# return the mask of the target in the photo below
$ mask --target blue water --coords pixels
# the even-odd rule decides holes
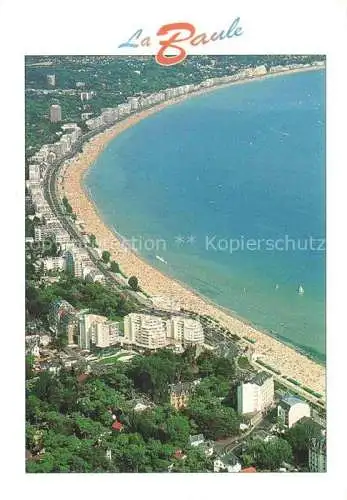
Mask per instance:
[[[297,73],[220,89],[167,108],[130,128],[110,143],[87,174],[85,182],[106,222],[131,241],[137,250],[155,266],[183,281],[219,304],[232,310],[284,341],[293,345],[319,360],[325,361],[325,253],[320,247],[320,239],[325,239],[325,71]],[[304,296],[296,293],[300,284],[305,288]],[[167,265],[156,259],[156,254],[166,259]]]

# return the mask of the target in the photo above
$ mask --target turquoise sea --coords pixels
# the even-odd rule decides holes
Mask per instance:
[[[325,70],[276,76],[276,77],[218,89],[207,94],[190,98],[145,119],[123,133],[111,142],[86,174],[85,182],[106,223],[132,242],[133,246],[153,265],[189,285],[204,295],[320,361],[325,362],[325,128]],[[303,295],[297,294],[299,285],[305,290]],[[155,257],[160,256],[167,264]]]

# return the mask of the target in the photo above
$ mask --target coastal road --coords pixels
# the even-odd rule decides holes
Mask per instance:
[[[51,166],[47,168],[43,182],[43,186],[44,196],[48,203],[53,213],[57,218],[63,227],[68,233],[73,241],[79,246],[84,248],[95,266],[105,278],[105,280],[113,285],[117,291],[124,293],[139,302],[142,306],[147,308],[149,305],[149,301],[137,293],[124,287],[124,284],[117,280],[117,277],[104,266],[100,259],[95,256],[93,251],[85,243],[82,236],[79,232],[74,224],[66,215],[62,209],[61,201],[57,195],[56,188],[61,166],[66,160],[71,158],[76,154],[83,143],[95,135],[103,131],[105,127],[84,134],[75,144],[71,151],[55,162]]]

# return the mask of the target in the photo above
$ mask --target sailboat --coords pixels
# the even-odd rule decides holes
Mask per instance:
[[[299,284],[298,293],[299,295],[303,295],[304,293],[304,289],[301,284],[300,286]]]

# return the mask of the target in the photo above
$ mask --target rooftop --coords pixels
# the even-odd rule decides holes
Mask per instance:
[[[232,453],[227,453],[218,457],[224,464],[233,466],[240,462],[239,461],[237,457]]]
[[[279,404],[282,406],[287,407],[291,407],[296,405],[297,404],[304,403],[306,402],[302,399],[296,396],[289,394],[287,394],[281,399]]]
[[[264,384],[264,383],[267,379],[272,378],[272,375],[265,371],[259,371],[255,376],[250,379],[249,383],[252,383],[260,386]]]
[[[178,382],[180,383],[170,385],[170,391],[175,393],[190,392],[194,388],[195,384],[192,382]]]
[[[256,468],[251,466],[252,467],[248,467],[241,470],[240,472],[245,473],[252,473],[256,472]]]
[[[200,434],[196,435],[191,435],[189,436],[189,440],[190,444],[192,444],[198,442],[204,441],[204,436],[203,434]]]

